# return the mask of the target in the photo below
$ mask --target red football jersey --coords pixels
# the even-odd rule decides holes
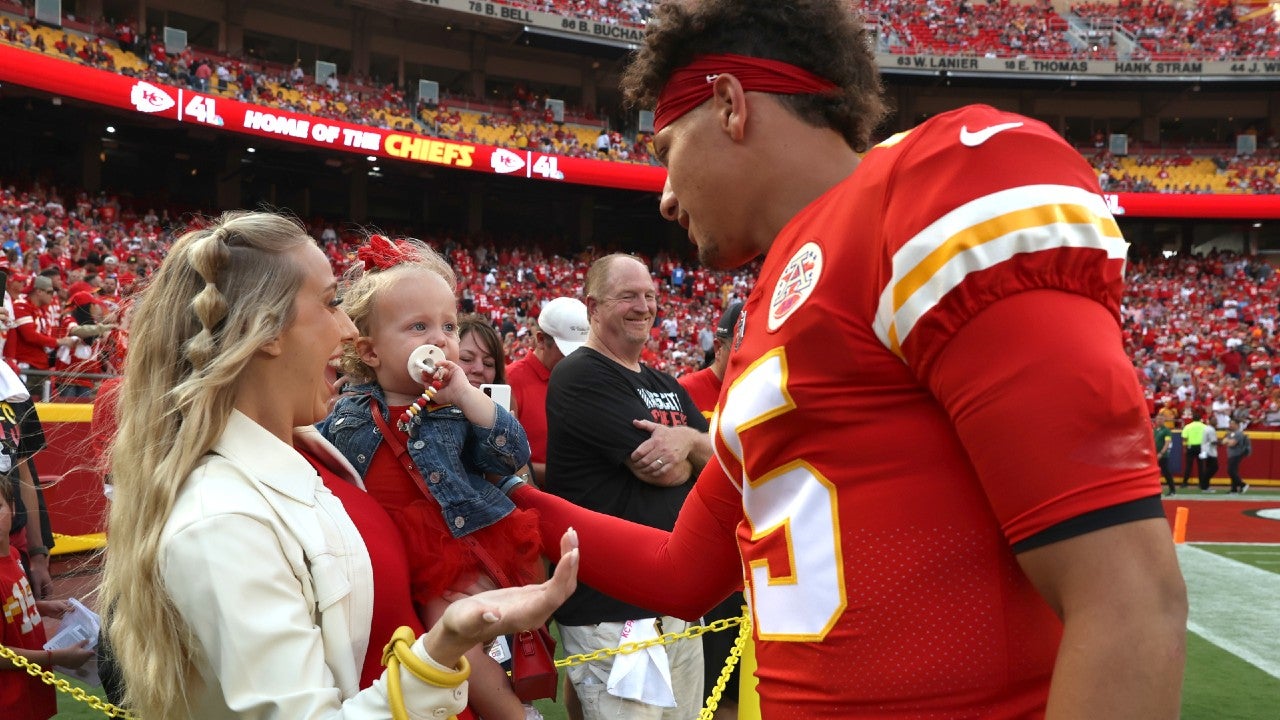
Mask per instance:
[[[720,469],[741,490],[744,518],[737,532],[754,616],[763,714],[770,718],[1020,718],[1042,714],[1061,624],[1018,567],[1010,546],[1068,518],[1156,494],[1151,449],[1122,433],[1134,457],[1108,468],[1102,442],[1097,455],[1049,465],[1037,444],[1003,446],[1005,427],[965,434],[948,393],[957,363],[971,364],[963,372],[1016,384],[1020,368],[1001,364],[1002,356],[941,359],[953,335],[996,301],[1034,290],[1060,290],[1099,303],[1114,317],[1121,297],[1126,245],[1098,190],[1090,167],[1046,125],[982,106],[944,114],[871,150],[855,173],[793,218],[772,245],[745,308],[744,333],[731,356],[712,432]],[[1049,407],[1071,404],[1066,415],[1102,418],[1117,414],[1148,436],[1138,385],[1126,361],[1117,390],[1064,399],[1055,387],[1038,388]],[[1038,427],[1046,442],[1060,431],[1113,433],[1110,424],[1063,428],[1059,414]],[[1099,341],[1123,361],[1118,326]],[[1068,436],[1067,446],[1088,449],[1082,438]],[[1046,293],[1046,308],[1059,296]]]
[[[774,720],[871,718],[901,720],[1042,718],[1062,625],[1021,570],[1014,553],[1117,522],[1162,515],[1151,433],[1142,392],[1122,346],[1118,317],[1126,248],[1087,163],[1048,128],[1028,118],[975,106],[942,115],[871,150],[854,173],[795,216],[774,241],[743,309],[711,430],[716,459],[704,469],[671,534],[586,515],[562,500],[528,489],[515,493],[518,504],[540,510],[547,553],[567,524],[577,528],[583,549],[581,579],[611,595],[682,617],[696,617],[735,589],[739,556],[753,616],[762,716]],[[668,583],[651,583],[674,568],[688,569]]]

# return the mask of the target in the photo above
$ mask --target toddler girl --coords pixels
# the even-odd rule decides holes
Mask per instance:
[[[494,562],[511,582],[526,583],[539,575],[537,515],[519,510],[484,476],[513,474],[528,462],[530,452],[525,433],[513,416],[468,382],[460,366],[454,273],[439,255],[419,242],[391,241],[376,234],[357,254],[363,266],[353,269],[342,305],[361,335],[343,356],[343,371],[351,381],[319,428],[363,476],[368,492],[389,512],[403,538],[409,558],[412,596],[426,626],[431,627],[455,594],[470,594],[499,586],[486,568]],[[486,720],[523,720],[526,714],[499,665],[479,646],[466,654],[472,665],[471,708]],[[436,376],[408,372],[408,356],[422,344],[440,347],[445,357]],[[424,393],[424,383],[432,383],[438,391]]]

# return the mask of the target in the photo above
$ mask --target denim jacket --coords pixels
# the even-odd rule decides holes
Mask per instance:
[[[514,511],[514,504],[483,476],[485,472],[509,476],[529,461],[530,450],[524,430],[507,409],[497,406],[494,428],[486,429],[472,424],[456,406],[449,405],[424,412],[421,420],[412,427],[407,444],[407,449],[425,484],[441,508],[446,523],[455,539],[492,525]],[[316,425],[321,434],[341,452],[363,478],[382,440],[381,433],[371,414],[371,400],[377,400],[384,418],[390,422],[384,392],[375,382],[348,388],[337,401],[330,415]]]

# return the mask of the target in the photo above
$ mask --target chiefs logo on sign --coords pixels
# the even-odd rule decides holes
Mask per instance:
[[[525,167],[526,163],[524,159],[517,154],[509,150],[500,148],[493,151],[490,162],[493,170],[499,174],[507,174],[519,171]]]
[[[795,312],[812,293],[821,274],[823,263],[823,254],[821,248],[813,241],[802,246],[791,258],[783,270],[775,286],[770,305],[767,322],[768,330],[774,332]]]
[[[147,113],[153,113],[165,111],[175,106],[176,102],[165,90],[140,80],[133,87],[131,91],[131,101],[137,110]]]

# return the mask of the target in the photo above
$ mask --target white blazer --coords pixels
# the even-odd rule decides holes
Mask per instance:
[[[196,664],[203,682],[189,691],[192,718],[286,718],[389,718],[384,676],[363,692],[358,689],[360,671],[369,643],[374,588],[369,553],[350,517],[303,456],[243,414],[234,410],[220,439],[183,484],[161,537],[160,566],[166,589],[196,639]],[[460,712],[466,703],[466,684],[452,690],[432,687],[404,672],[402,686],[411,717],[437,720]],[[296,428],[294,442],[328,461],[335,473],[363,487],[352,467],[312,427]],[[419,640],[412,647],[418,656],[432,663]]]

